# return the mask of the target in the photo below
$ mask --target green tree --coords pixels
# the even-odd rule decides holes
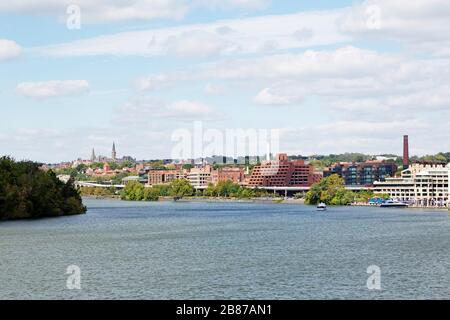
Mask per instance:
[[[190,184],[188,180],[184,179],[177,179],[179,180],[174,180],[170,185],[169,194],[176,199],[180,199],[187,196],[192,196],[194,193],[194,189]]]
[[[93,170],[98,169],[102,169],[104,165],[104,163],[102,162],[95,162],[90,164],[90,168],[95,169]]]
[[[143,200],[148,201],[158,201],[160,195],[159,190],[152,187],[150,188],[145,188],[143,196]]]
[[[344,179],[335,174],[323,179],[319,182],[313,185],[307,193],[305,197],[305,203],[314,205],[323,202],[327,204],[334,205],[346,205],[353,202],[355,198],[355,194],[350,191],[345,189]]]
[[[203,195],[207,197],[213,197],[217,196],[217,194],[215,186],[211,183],[209,183],[207,187],[203,192]]]
[[[191,164],[183,164],[182,168],[186,170],[190,170],[191,169],[195,167]]]
[[[35,218],[69,215],[85,213],[87,209],[83,206],[79,190],[75,189],[73,178],[66,183],[59,180],[53,171],[42,171],[39,164],[29,161],[16,162],[11,158],[3,156],[0,160],[0,220],[12,219]]]
[[[152,188],[158,191],[160,197],[166,197],[170,196],[170,185],[165,184],[163,185],[154,185]]]
[[[142,201],[144,198],[144,194],[145,186],[140,183],[136,181],[133,181],[128,183],[122,191],[121,196],[122,200],[135,201]]]

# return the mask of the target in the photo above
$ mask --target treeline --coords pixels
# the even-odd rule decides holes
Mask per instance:
[[[222,181],[215,185],[209,184],[207,188],[203,191],[201,195],[207,197],[219,197],[232,198],[247,199],[257,197],[272,197],[274,193],[270,193],[265,190],[257,189],[252,189],[244,187],[231,181]]]
[[[80,192],[82,196],[93,196],[100,197],[104,196],[107,197],[117,195],[118,192],[116,188],[96,187],[80,187]]]
[[[0,157],[0,220],[51,217],[67,215],[81,214],[86,212],[86,208],[83,206],[80,194],[73,184],[73,178],[66,183],[60,181],[52,171],[45,172],[39,168],[39,164],[29,161],[16,162],[12,158],[6,157]]]
[[[184,179],[173,180],[170,184],[164,185],[157,185],[150,187],[146,187],[142,184],[136,181],[129,182],[121,192],[121,199],[131,201],[157,201],[161,197],[172,197],[175,199],[179,199],[190,196],[194,195],[195,191],[188,181]]]
[[[175,199],[194,196],[199,197],[216,197],[229,198],[248,199],[256,197],[271,197],[274,195],[265,190],[251,189],[241,186],[230,181],[219,182],[216,186],[211,184],[204,190],[195,190],[186,179],[173,180],[170,184],[164,185],[157,185],[150,187],[146,187],[140,183],[134,181],[127,184],[121,193],[122,200],[139,201],[157,201],[161,197],[172,197]]]
[[[371,190],[352,191],[345,189],[345,184],[344,179],[337,175],[335,174],[323,179],[319,182],[313,185],[310,190],[306,193],[305,202],[307,204],[315,205],[322,202],[328,205],[348,205],[355,202],[367,202],[374,197],[388,198],[390,196],[383,194],[374,194]]]

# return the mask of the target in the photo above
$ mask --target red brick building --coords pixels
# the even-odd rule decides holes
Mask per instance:
[[[151,185],[166,184],[178,179],[182,179],[186,178],[186,172],[183,170],[150,170],[148,173],[148,184]]]
[[[244,182],[245,175],[244,174],[244,169],[240,168],[230,168],[224,167],[226,168],[220,168],[211,172],[211,181],[214,185],[220,182],[227,181],[231,181],[234,183],[240,184]]]
[[[312,165],[306,163],[302,160],[296,160],[292,161],[288,160],[287,154],[278,154],[276,160],[266,161],[259,165],[255,166],[248,182],[248,187],[306,187],[311,186],[318,177],[314,175],[314,170]]]

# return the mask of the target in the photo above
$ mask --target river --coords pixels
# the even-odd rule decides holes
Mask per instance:
[[[290,204],[156,202],[148,203],[85,199],[88,210],[87,215],[24,221],[0,222],[0,299],[437,299],[450,298],[450,215],[445,211],[418,209],[386,209],[367,207],[331,207],[327,212],[317,212],[314,207]],[[80,271],[81,289],[68,290],[66,282],[69,276],[66,272],[69,265],[75,265]],[[367,288],[367,279],[375,275],[381,290]],[[373,275],[366,272],[370,265],[381,272]]]

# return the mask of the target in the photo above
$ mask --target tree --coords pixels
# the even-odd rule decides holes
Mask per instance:
[[[159,190],[152,187],[153,188],[145,188],[143,196],[143,200],[148,201],[158,201],[160,195]]]
[[[217,194],[215,186],[211,183],[209,183],[207,187],[203,192],[203,195],[207,197],[213,197],[217,196]]]
[[[158,191],[159,196],[165,197],[169,196],[170,190],[170,185],[165,184],[163,185],[154,185],[152,188]]]
[[[317,204],[321,202],[332,205],[346,205],[353,202],[355,198],[355,194],[350,191],[345,189],[344,179],[335,174],[330,176],[323,179],[319,182],[313,185],[306,195],[305,200],[305,204]]]
[[[136,181],[133,181],[128,183],[122,191],[121,196],[122,200],[135,201],[140,201],[144,199],[144,194],[145,186],[140,183]]]
[[[59,180],[54,172],[50,170],[46,172],[40,169],[40,165],[30,161],[15,162],[12,158],[6,157],[0,158],[0,220],[12,219],[35,218],[79,214],[85,213],[86,209],[83,205],[79,191],[75,188],[72,177],[66,184]]]
[[[189,181],[185,179],[177,179],[179,180],[174,180],[170,185],[169,194],[176,199],[180,199],[187,196],[192,196],[194,192],[194,188],[190,185]]]
[[[191,164],[183,164],[182,168],[186,170],[190,170],[191,169],[195,167]]]
[[[93,170],[98,169],[102,169],[104,165],[104,163],[100,162],[95,162],[90,164],[90,168],[95,169]]]

